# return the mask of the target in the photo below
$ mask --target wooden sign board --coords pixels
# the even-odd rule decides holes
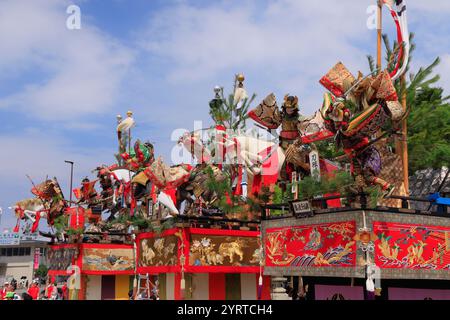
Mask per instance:
[[[292,201],[290,202],[292,211],[294,216],[299,217],[304,217],[313,215],[310,204],[308,200],[304,200],[306,201]]]

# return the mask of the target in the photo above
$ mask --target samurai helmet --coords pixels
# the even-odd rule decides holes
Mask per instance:
[[[298,97],[296,96],[292,96],[288,94],[286,96],[285,94],[283,106],[285,108],[293,108],[297,110],[298,110]]]

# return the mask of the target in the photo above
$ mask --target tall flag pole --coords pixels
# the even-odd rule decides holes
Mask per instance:
[[[382,7],[383,5],[381,0],[378,0],[377,7],[377,65],[378,73],[381,72],[382,62],[382,11]]]
[[[406,196],[409,196],[409,173],[408,156],[407,133],[407,117],[403,118],[401,126],[402,134],[401,143],[402,147],[401,149],[402,153],[403,175],[404,185]],[[403,112],[406,112],[407,108],[406,101],[406,84],[405,73],[401,77],[401,86],[404,87],[403,94],[402,93],[401,101]]]
[[[403,44],[404,46],[405,55],[402,67],[403,72],[401,74],[401,86],[404,88],[401,100],[403,112],[407,112],[406,97],[406,67],[408,62],[409,56],[409,34],[407,26],[406,6],[405,1],[397,0],[397,13],[402,26],[403,40],[407,42]],[[407,117],[403,118],[401,127],[402,131],[402,152],[403,174],[404,186],[406,195],[409,196],[409,164],[407,138]]]
[[[409,59],[410,45],[407,19],[406,0],[378,0],[378,55],[377,57],[381,66],[381,7],[386,4],[395,23],[397,31],[398,53],[397,62],[395,68],[390,74],[392,81],[400,78],[401,86],[404,89],[401,97],[401,101],[403,111],[406,112],[407,108],[406,103],[406,77],[405,75]],[[402,120],[401,127],[401,137],[399,143],[397,144],[399,147],[397,153],[402,158],[403,180],[406,195],[409,195],[409,174],[408,157],[407,134],[407,116]]]

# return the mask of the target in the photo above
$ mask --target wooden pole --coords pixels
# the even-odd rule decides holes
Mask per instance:
[[[402,120],[401,129],[402,133],[401,138],[401,153],[403,173],[403,177],[404,185],[406,196],[409,196],[409,175],[408,156],[407,133],[407,117]],[[403,112],[406,112],[407,107],[406,104],[406,81],[404,73],[401,77],[401,85],[404,89],[401,99],[401,103],[403,108]]]
[[[382,47],[382,5],[381,1],[378,1],[377,16],[377,68],[379,73],[381,71],[382,63],[382,53],[381,55]]]

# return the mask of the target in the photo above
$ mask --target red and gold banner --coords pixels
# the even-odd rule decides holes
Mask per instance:
[[[266,260],[266,266],[315,267],[331,266],[338,267],[354,267],[356,264],[356,242],[354,239],[356,227],[355,221],[338,222],[279,228],[271,228],[267,229],[265,238]]]
[[[264,221],[262,229],[265,248],[265,261],[264,274],[274,276],[293,276],[297,275],[366,278],[365,268],[367,264],[375,263],[379,270],[378,276],[382,279],[448,279],[450,268],[450,218],[423,214],[377,211],[349,210],[316,215],[312,217],[299,219],[293,218]]]
[[[373,224],[374,233],[378,236],[375,242],[375,264],[381,268],[428,270],[450,270],[450,227],[446,227],[414,224],[407,224],[375,221]]]

